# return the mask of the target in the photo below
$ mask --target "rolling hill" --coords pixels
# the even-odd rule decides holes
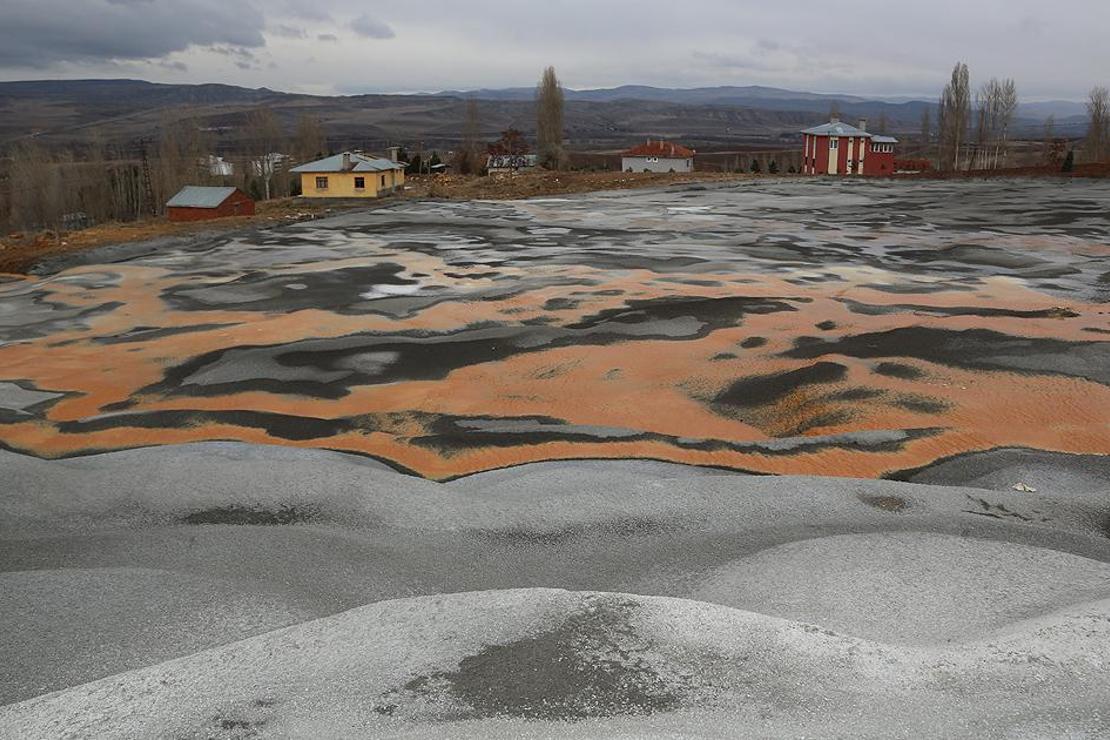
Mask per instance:
[[[534,129],[532,88],[440,92],[436,94],[317,96],[215,84],[187,85],[104,79],[0,82],[0,148],[31,138],[59,146],[80,146],[96,140],[134,148],[140,141],[154,139],[167,120],[192,120],[212,133],[217,151],[234,152],[242,147],[246,114],[261,105],[272,109],[289,132],[300,115],[314,115],[324,122],[332,148],[356,146],[380,148],[393,143],[426,148],[452,148],[460,139],[468,99],[480,100],[482,136],[492,139],[510,125],[531,134]],[[615,150],[646,137],[673,137],[702,150],[769,147],[794,144],[798,129],[824,121],[834,103],[845,119],[885,119],[891,133],[916,133],[923,111],[936,109],[932,102],[917,100],[887,100],[793,91],[759,86],[680,89],[628,85],[609,89],[567,90],[566,126],[569,146],[581,150]],[[1084,123],[1077,102],[1031,103],[1022,110],[1017,132],[1038,136],[1044,116],[1055,114],[1060,135],[1082,135]]]

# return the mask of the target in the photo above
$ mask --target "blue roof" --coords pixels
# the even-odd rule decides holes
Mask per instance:
[[[357,172],[374,172],[404,169],[404,165],[386,158],[376,157],[350,152],[346,152],[315,161],[300,165],[291,169],[292,173],[336,173],[348,171]],[[344,168],[344,156],[349,156],[351,166]]]
[[[238,189],[231,187],[185,186],[166,203],[167,207],[217,208]]]

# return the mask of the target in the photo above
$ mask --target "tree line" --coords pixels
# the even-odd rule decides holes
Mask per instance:
[[[276,115],[268,107],[248,111],[242,120],[242,144],[227,158],[216,158],[212,132],[195,120],[175,118],[167,113],[159,123],[157,137],[122,144],[108,143],[96,136],[86,145],[70,148],[51,148],[33,139],[14,145],[7,156],[6,178],[0,179],[0,226],[6,231],[25,229],[66,229],[90,223],[133,221],[162,213],[165,202],[185,185],[229,185],[239,187],[259,200],[298,194],[299,180],[288,171],[294,162],[308,161],[328,153],[327,139],[322,123],[314,116],[300,115],[290,136],[286,135]],[[231,175],[221,171],[221,167],[230,165]]]
[[[552,170],[566,169],[568,158],[564,143],[565,117],[565,93],[554,68],[549,66],[543,72],[535,93],[536,129],[536,151],[539,166]],[[511,128],[503,132],[501,140],[488,146],[481,141],[481,126],[478,105],[475,100],[467,100],[461,144],[452,161],[455,171],[468,175],[482,174],[485,170],[488,154],[524,155],[529,153],[520,131]]]
[[[990,170],[1007,166],[1010,162],[1010,143],[1011,129],[1019,104],[1018,92],[1014,80],[993,78],[983,84],[973,93],[968,65],[961,62],[956,64],[939,100],[936,139],[936,156],[942,170]],[[1089,94],[1086,106],[1088,114],[1088,131],[1082,147],[1084,158],[1089,162],[1103,162],[1110,151],[1110,92],[1106,87],[1096,86]],[[1046,164],[1054,164],[1059,157],[1060,145],[1056,140],[1054,119],[1050,116],[1044,123],[1043,158]],[[921,122],[921,139],[929,155],[933,140],[932,120],[927,109]],[[1069,169],[1075,157],[1074,151],[1069,151],[1066,163]]]

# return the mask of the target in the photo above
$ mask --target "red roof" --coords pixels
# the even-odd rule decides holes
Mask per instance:
[[[630,157],[690,158],[694,156],[695,151],[674,143],[659,140],[655,141],[650,140],[646,143],[639,145],[623,152],[623,156]]]

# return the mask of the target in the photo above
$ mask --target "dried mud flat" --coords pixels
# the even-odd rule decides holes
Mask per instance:
[[[647,735],[1098,736],[1110,733],[1110,225],[1108,184],[1016,181],[897,183],[774,181],[512,202],[409,202],[286,228],[155,249],[102,250],[49,277],[0,279],[0,654],[0,737],[138,737]]]

